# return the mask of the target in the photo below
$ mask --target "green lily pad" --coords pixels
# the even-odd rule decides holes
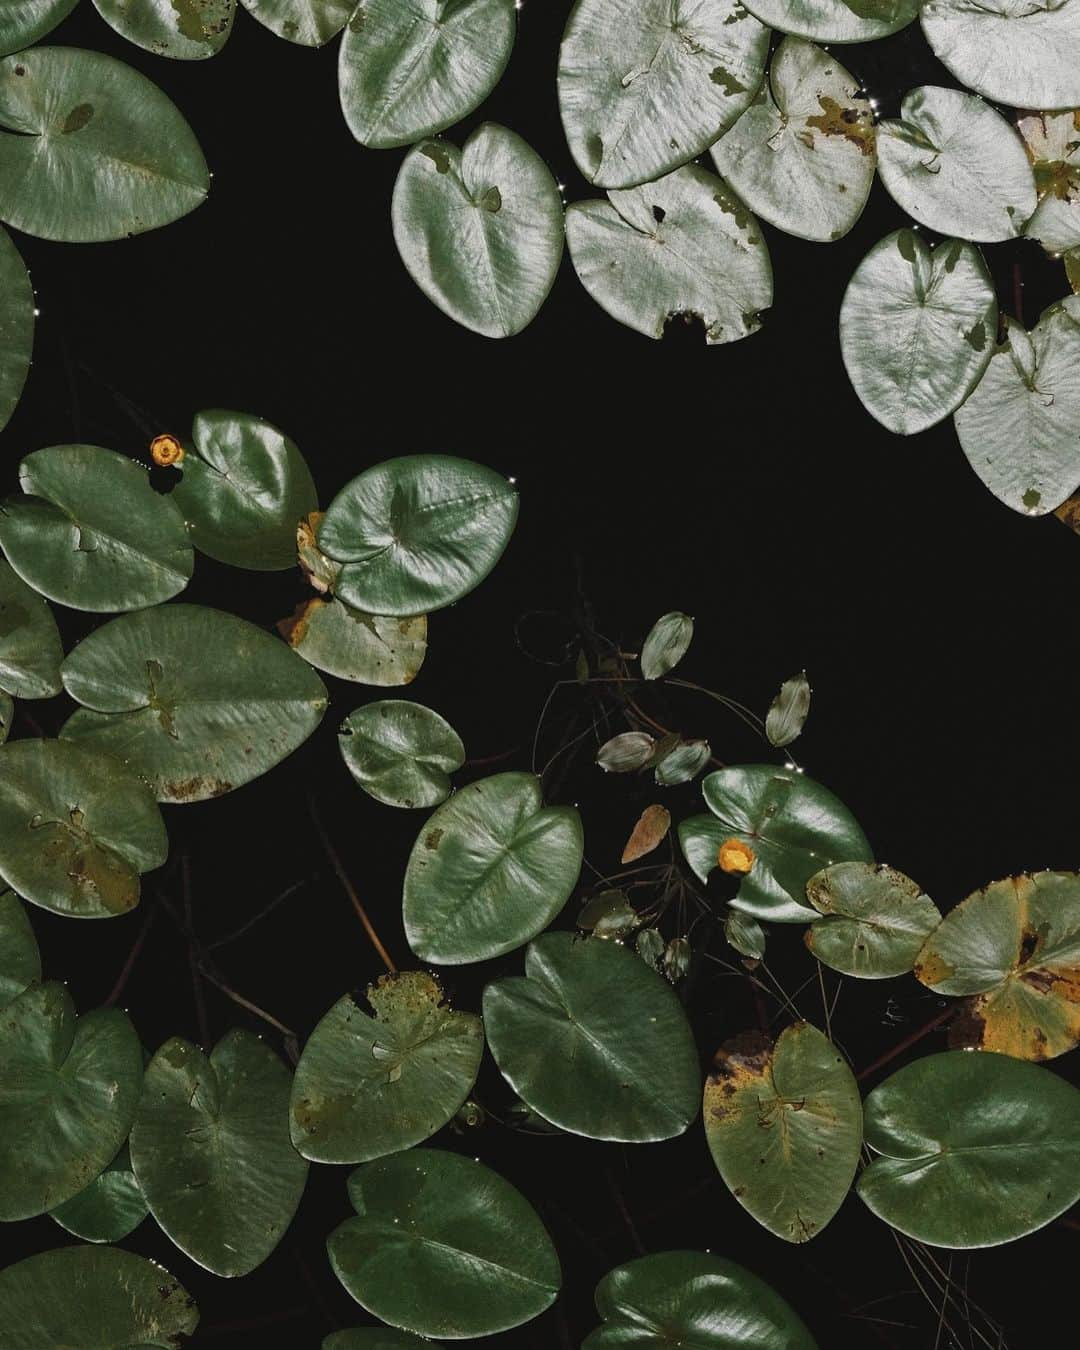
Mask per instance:
[[[231,32],[237,0],[94,0],[95,7],[108,24],[121,36],[137,46],[160,56],[181,60],[197,60],[213,56],[224,46]]]
[[[32,739],[10,742],[0,748],[0,875],[26,900],[57,913],[82,918],[106,918],[126,913],[139,902],[139,875],[163,865],[169,852],[165,825],[148,789],[113,757],[62,741]]]
[[[487,959],[516,949],[541,932],[563,908],[578,880],[583,854],[583,835],[580,816],[574,807],[544,807],[540,781],[530,773],[510,772],[490,777],[464,787],[436,810],[422,828],[410,855],[404,880],[403,915],[407,941],[418,957],[434,964],[461,964]]]
[[[221,1276],[244,1275],[259,1266],[277,1246],[297,1209],[306,1183],[308,1164],[291,1146],[287,1112],[292,1074],[269,1047],[253,1034],[235,1028],[222,1038],[208,1057],[192,1043],[174,1036],[159,1049],[147,1066],[144,1092],[130,1137],[131,1162],[151,1213],[170,1239],[196,1263]]]
[[[10,734],[14,722],[15,708],[14,700],[7,694],[0,691],[0,746],[6,742]]]
[[[806,897],[821,916],[803,934],[807,948],[824,964],[837,971],[860,978],[877,979],[897,976],[911,971],[924,942],[942,920],[935,903],[909,877],[885,865],[854,861],[837,863],[812,876],[806,884]]]
[[[915,1060],[874,1090],[865,1101],[865,1141],[878,1155],[863,1172],[856,1187],[861,1198],[880,1219],[918,1241],[945,1248],[978,1248],[1010,1242],[1044,1226],[1080,1200],[1080,1091],[1044,1068],[1003,1055],[951,1051]]]
[[[427,653],[427,619],[425,615],[403,618],[371,615],[352,608],[333,597],[324,599],[316,597],[301,604],[292,617],[277,624],[279,631],[296,653],[317,669],[346,680],[371,686],[396,687],[410,683],[417,675]]]
[[[7,1222],[38,1215],[71,1198],[92,1182],[117,1154],[129,1131],[138,1104],[143,1075],[142,1047],[127,1015],[116,1009],[100,1009],[79,1017],[65,985],[50,982],[30,985],[6,1007],[0,1026],[0,1220]]]
[[[221,795],[263,774],[297,749],[317,727],[327,707],[327,693],[320,679],[295,653],[265,631],[231,614],[198,606],[178,604],[125,615],[102,626],[76,646],[65,661],[61,672],[67,692],[84,707],[73,714],[62,729],[65,740],[115,755],[147,783],[160,801],[191,802]]]
[[[737,952],[746,957],[758,960],[763,959],[766,949],[766,935],[760,924],[751,916],[743,914],[736,910],[727,909],[724,924],[724,938]]]
[[[854,1181],[862,1140],[862,1103],[853,1073],[830,1040],[811,1024],[802,1022],[785,1029],[775,1043],[759,1032],[744,1033],[720,1047],[705,1086],[703,1114],[710,1152],[724,1182],[745,1209],[769,1231],[791,1243],[803,1243],[818,1235],[835,1215]]]
[[[194,1301],[174,1278],[155,1261],[112,1247],[73,1246],[40,1253],[0,1271],[0,1340],[24,1350],[54,1350],[58,1347],[159,1347],[163,1350],[175,1350],[180,1338],[193,1334],[199,1321]]]
[[[1017,125],[1033,169],[1039,200],[1037,208],[1025,226],[1024,235],[1037,239],[1051,256],[1080,248],[1080,109],[1054,113],[1033,113],[1018,118]]]
[[[64,655],[58,627],[47,602],[18,576],[9,564],[0,559],[0,688],[14,697],[33,699],[51,697],[61,692],[60,666]]]
[[[426,1339],[386,1328],[356,1328],[334,1332],[322,1341],[322,1350],[430,1350],[431,1343]]]
[[[319,1162],[358,1163],[409,1148],[424,1141],[449,1122],[468,1097],[477,1075],[485,1041],[479,1017],[450,1009],[436,978],[422,971],[385,975],[367,989],[368,1014],[353,995],[344,995],[319,1022],[305,1046],[293,1082],[290,1115],[292,1142],[303,1156]]]
[[[911,23],[919,12],[919,0],[750,0],[746,8],[763,23],[782,32],[822,43],[859,43],[872,41],[889,36]]]
[[[466,751],[456,732],[445,719],[424,706],[404,700],[381,700],[354,711],[342,724],[339,734],[339,749],[350,773],[367,793],[384,804],[405,808],[432,807],[444,801],[451,791],[449,774],[463,765]]]
[[[153,82],[115,58],[96,52],[47,45],[0,60],[0,219],[25,233],[64,242],[90,242],[123,238],[171,223],[203,203],[209,190],[209,172],[197,140],[178,109]]]
[[[73,9],[78,0],[7,0],[0,13],[0,55],[4,55],[31,47],[61,22]]]
[[[16,247],[7,232],[0,227],[0,431],[7,424],[17,405],[30,368],[36,314],[34,293],[28,272]]]
[[[249,14],[281,38],[299,45],[314,47],[322,46],[342,30],[357,9],[357,0],[240,0]]]
[[[455,1154],[423,1148],[369,1162],[349,1176],[349,1195],[359,1217],[348,1219],[330,1234],[327,1245],[332,1268],[352,1297],[377,1318],[395,1327],[427,1337],[464,1338],[494,1334],[531,1321],[554,1302],[562,1280],[557,1253],[535,1210],[514,1187],[482,1164]]]
[[[21,900],[13,891],[3,889],[0,893],[0,1010],[9,1004],[30,985],[41,979],[41,963],[39,949],[27,911]]]
[[[341,45],[338,71],[341,106],[351,133],[363,144],[378,149],[412,144],[464,118],[486,98],[501,78],[510,56],[517,28],[514,0],[412,0],[405,6],[397,0],[363,0],[350,20]]]
[[[784,682],[769,708],[765,722],[765,733],[770,744],[778,748],[783,748],[794,742],[802,732],[809,712],[811,697],[811,688],[804,671]]]
[[[86,1241],[96,1243],[118,1242],[130,1234],[146,1217],[148,1209],[140,1187],[131,1166],[127,1144],[100,1175],[78,1194],[50,1211],[51,1217],[65,1230]]]
[[[658,619],[646,637],[640,656],[640,664],[644,680],[655,680],[670,672],[684,657],[692,640],[694,629],[694,622],[690,615],[672,611]]]
[[[534,941],[526,953],[526,977],[512,977],[489,984],[483,994],[485,1032],[500,1071],[521,1098],[545,1119],[567,1131],[593,1138],[637,1142],[667,1139],[683,1133],[698,1114],[700,1094],[698,1057],[685,1011],[672,989],[635,954],[617,943],[553,931]]]

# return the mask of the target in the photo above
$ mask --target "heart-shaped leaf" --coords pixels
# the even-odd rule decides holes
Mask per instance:
[[[698,1056],[684,1010],[674,992],[631,951],[614,942],[577,938],[571,933],[552,932],[534,941],[526,953],[526,976],[506,978],[486,986],[483,999],[484,1024],[492,1052],[504,1077],[531,1108],[559,1128],[593,1138],[639,1143],[681,1135],[698,1114],[700,1090]]]
[[[578,810],[568,807],[544,807],[540,782],[531,774],[510,771],[470,784],[437,809],[422,828],[410,854],[403,889],[403,917],[408,944],[421,959],[436,964],[460,964],[487,959],[516,949],[547,927],[564,906],[578,880],[583,854],[583,831]]]
[[[432,807],[444,801],[452,789],[448,774],[463,766],[466,751],[458,735],[444,718],[421,704],[396,699],[376,701],[356,710],[343,722],[339,734],[339,748],[351,775],[370,796],[387,805],[407,808]]]
[[[240,0],[244,7],[253,17],[281,38],[299,45],[319,48],[340,32],[358,9],[357,0]],[[358,17],[358,22],[362,23],[364,18]]]
[[[418,0],[405,7],[396,0],[363,0],[350,20],[339,51],[339,94],[346,121],[355,139],[370,147],[385,148],[411,144],[464,118],[484,100],[498,82],[509,59],[516,31],[515,0]]]
[[[235,1028],[222,1038],[208,1057],[191,1043],[174,1036],[159,1049],[146,1068],[144,1092],[130,1137],[131,1162],[151,1213],[170,1239],[198,1264],[220,1276],[242,1276],[259,1266],[279,1243],[297,1208],[306,1182],[308,1164],[292,1147],[287,1126],[291,1073],[268,1046],[252,1034]]]
[[[957,239],[944,240],[933,249],[914,230],[902,229],[881,239],[860,262],[847,286],[840,313],[840,345],[845,367],[860,400],[873,417],[896,434],[910,435],[926,429],[956,411],[979,382],[992,356],[997,325],[997,302],[992,282],[979,250]]]
[[[1025,234],[1038,240],[1049,253],[1056,254],[1080,248],[1080,109],[1061,112],[1029,114],[1018,119],[1017,128],[1024,142],[1033,169],[1039,200],[1036,210],[1025,226]]]
[[[772,271],[767,246],[751,213],[718,178],[695,165],[688,165],[654,182],[626,191],[610,191],[607,199],[573,203],[566,213],[567,240],[575,272],[594,300],[616,320],[651,338],[662,338],[668,319],[685,314],[701,319],[709,345],[739,340],[760,328],[760,312],[772,304]]]
[[[717,1053],[704,1092],[703,1115],[710,1152],[724,1182],[745,1209],[769,1231],[791,1243],[802,1243],[816,1236],[834,1216],[849,1191],[858,1165],[862,1138],[862,1103],[853,1073],[830,1040],[811,1024],[802,1022],[785,1029],[774,1043],[761,1033],[745,1033],[724,1044]]]
[[[300,605],[292,617],[277,624],[279,631],[298,655],[321,671],[354,682],[372,686],[400,686],[410,683],[419,671],[427,652],[427,620],[425,615],[408,618],[388,617],[366,614],[331,597],[327,599],[315,598]]]
[[[531,1321],[554,1302],[562,1280],[557,1254],[535,1210],[514,1187],[482,1164],[455,1154],[424,1148],[368,1162],[349,1177],[349,1195],[359,1217],[348,1219],[330,1234],[327,1245],[333,1270],[354,1299],[380,1320],[423,1336],[459,1339],[493,1334]]]
[[[131,1167],[129,1152],[126,1144],[117,1156],[101,1174],[79,1193],[50,1211],[51,1216],[62,1228],[85,1241],[96,1243],[119,1242],[133,1231],[147,1215],[148,1209],[140,1187]]]
[[[9,0],[0,11],[0,55],[16,52],[32,46],[60,23],[73,9],[78,0]]]
[[[19,897],[9,889],[0,892],[0,1009],[4,1008],[29,986],[41,978],[41,964],[38,946],[27,911]]]
[[[784,33],[827,43],[849,43],[873,41],[893,34],[913,21],[919,11],[919,0],[751,0],[746,7],[764,23]]]
[[[468,137],[461,150],[446,141],[422,141],[404,160],[395,183],[392,204],[394,242],[412,279],[432,302],[460,325],[491,338],[507,337],[522,331],[538,313],[554,282],[562,256],[564,234],[563,207],[558,189],[546,164],[524,140],[501,125],[486,122]]]
[[[671,612],[658,619],[646,637],[641,651],[640,662],[643,678],[647,680],[654,680],[668,673],[683,659],[693,638],[694,622],[691,616],[677,612]]]
[[[811,700],[811,689],[805,671],[783,682],[768,711],[765,723],[765,733],[770,744],[778,748],[784,748],[798,738],[806,722]]]
[[[877,979],[901,975],[911,970],[926,938],[937,926],[942,918],[934,902],[909,877],[883,864],[850,861],[837,863],[812,876],[806,884],[806,897],[821,916],[803,934],[807,948],[824,964],[842,973],[862,978]]]
[[[114,451],[87,445],[63,445],[36,451],[21,461],[19,479],[23,495],[0,503],[0,545],[14,570],[35,590],[50,599],[73,608],[97,612],[137,609],[161,603],[184,589],[193,572],[193,554],[181,514],[169,499],[152,490],[146,469]]]
[[[397,458],[372,467],[347,484],[333,500],[318,529],[318,546],[333,560],[343,564],[333,589],[340,600],[367,613],[406,617],[425,614],[452,604],[477,586],[499,561],[516,523],[519,498],[510,481],[485,466],[448,456],[426,454]]]
[[[0,430],[7,424],[18,403],[30,366],[34,332],[35,298],[29,275],[18,251],[7,232],[0,227]]]
[[[299,747],[319,724],[328,702],[325,687],[309,666],[277,639],[237,616],[198,606],[179,604],[128,614],[105,624],[77,645],[64,662],[61,675],[68,693],[84,706],[70,717],[62,730],[65,740],[113,754],[149,784],[159,801],[189,802],[222,795],[266,772]]]
[[[919,1241],[946,1248],[978,1248],[1012,1241],[1044,1226],[1080,1199],[1080,1091],[1048,1070],[1004,1055],[952,1051],[918,1059],[897,1072],[870,1094],[865,1103],[865,1141],[878,1155],[860,1176],[857,1191],[868,1207],[888,1224]]]
[[[223,47],[231,32],[237,0],[135,0],[94,0],[95,7],[108,24],[125,39],[154,54],[180,60],[197,60],[213,56]]]
[[[128,1134],[138,1103],[143,1074],[142,1046],[127,1015],[116,1009],[100,1009],[78,1018],[66,986],[53,982],[30,985],[6,1007],[0,1026],[0,1221],[11,1221],[41,1214],[80,1192],[98,1176],[118,1152]]]
[[[123,238],[168,224],[202,204],[209,190],[209,173],[196,137],[174,104],[148,78],[114,58],[95,52],[46,45],[0,61],[0,220],[31,235],[69,242],[88,242]]]
[[[712,145],[710,153],[719,173],[757,215],[790,234],[818,241],[833,241],[848,233],[860,216],[870,192],[876,164],[875,135],[871,108],[856,79],[829,53],[796,37],[786,37],[772,56],[768,77],[753,103],[729,131]]]
[[[130,911],[139,901],[139,874],[162,866],[169,850],[165,826],[152,795],[140,781],[111,756],[63,741],[33,739],[10,742],[0,748],[0,875],[26,900],[57,913],[83,918],[109,918]]]
[[[344,995],[319,1022],[304,1048],[294,1079],[289,1115],[293,1145],[312,1161],[358,1163],[406,1149],[424,1141],[448,1123],[466,1100],[479,1070],[485,1040],[480,1020],[472,1014],[450,1010],[437,979],[425,972],[406,972],[382,977],[367,989],[368,1014],[353,995]]]
[[[32,699],[52,697],[61,691],[60,665],[63,660],[63,650],[56,622],[48,605],[40,595],[23,581],[7,562],[0,560],[0,689],[15,697]]]

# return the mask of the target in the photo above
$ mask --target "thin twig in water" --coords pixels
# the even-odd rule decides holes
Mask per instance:
[[[144,944],[157,912],[156,906],[148,903],[142,924],[114,985],[103,1004],[105,1008],[112,1007],[117,1001],[126,985],[138,956]]]
[[[259,912],[239,927],[223,936],[204,944],[204,950],[211,951],[230,943],[242,936],[294,894],[308,885],[312,878],[306,878],[293,883],[289,886]]]
[[[308,796],[309,808],[312,821],[323,848],[341,884],[352,904],[368,936],[389,973],[396,974],[397,968],[378,935],[347,874],[341,861],[328,836],[319,816],[313,797]]]
[[[182,896],[185,927],[188,935],[188,961],[192,984],[200,1043],[205,1049],[210,1043],[209,1026],[198,958],[196,949],[197,943],[194,933],[190,868],[190,859],[186,853],[181,859]]]

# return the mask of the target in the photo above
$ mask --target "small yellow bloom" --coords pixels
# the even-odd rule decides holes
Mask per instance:
[[[717,856],[718,865],[724,872],[738,874],[745,874],[750,872],[755,862],[755,855],[752,849],[744,842],[736,838],[727,839],[720,847]]]
[[[160,467],[168,467],[177,464],[184,459],[184,451],[182,445],[175,437],[169,434],[163,434],[156,437],[151,443],[150,452],[153,462]]]

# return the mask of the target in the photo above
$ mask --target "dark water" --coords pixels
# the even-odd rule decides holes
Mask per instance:
[[[684,674],[763,710],[782,678],[805,666],[816,692],[799,760],[854,808],[881,858],[911,874],[945,909],[986,881],[1026,869],[1079,865],[1073,768],[1077,758],[1075,589],[1080,542],[1054,520],[1026,521],[996,503],[973,476],[948,424],[907,442],[887,435],[858,405],[840,366],[835,323],[845,282],[864,251],[903,219],[879,185],[851,237],[826,247],[767,232],[777,301],[759,335],[711,351],[686,327],[653,344],[610,321],[579,287],[568,261],[542,314],[521,337],[499,344],[465,333],[431,307],[404,274],[391,239],[388,202],[400,154],[361,150],[337,109],[334,47],[314,53],[281,43],[242,13],[224,54],[205,64],[168,63],[121,42],[85,2],[53,40],[110,51],[149,74],[180,104],[216,172],[209,204],[172,228],[118,244],[64,247],[18,237],[43,309],[31,385],[1,444],[7,484],[23,452],[78,439],[143,456],[149,432],[185,432],[196,409],[216,405],[260,413],[291,433],[311,463],[325,503],[358,470],[391,454],[453,450],[518,477],[522,522],[504,562],[477,593],[432,620],[430,657],[409,694],[450,718],[475,759],[505,755],[494,767],[528,768],[538,712],[553,681],[571,672],[541,663],[575,647],[585,601],[600,631],[632,651],[661,611],[690,611],[699,628]],[[939,1315],[921,1300],[888,1231],[853,1198],[812,1245],[794,1250],[758,1229],[716,1179],[699,1129],[666,1144],[635,1148],[523,1136],[492,1123],[460,1139],[447,1132],[435,1142],[479,1156],[520,1186],[541,1210],[564,1260],[565,1292],[558,1309],[491,1347],[575,1347],[595,1322],[590,1299],[598,1276],[643,1248],[710,1248],[753,1268],[793,1301],[825,1349],[838,1346],[933,1347]],[[407,964],[399,910],[400,876],[419,821],[378,806],[354,788],[337,756],[333,728],[368,692],[337,683],[328,723],[288,765],[225,800],[166,812],[175,856],[190,851],[196,928],[205,940],[229,931],[295,882],[303,886],[245,939],[217,953],[234,987],[303,1035],[341,992],[372,980],[381,969],[318,847],[306,809],[310,790],[390,951]],[[265,1266],[242,1281],[221,1282],[179,1255],[149,1221],[125,1244],[165,1262],[198,1298],[206,1344],[314,1346],[327,1330],[365,1320],[328,1270],[322,1240],[347,1211],[345,1169],[317,1167],[294,1227]],[[1015,1246],[954,1259],[951,1274],[1005,1326],[1013,1349],[1047,1345],[1063,1299],[1060,1275],[1077,1254],[1078,1233],[1059,1223]],[[545,156],[572,200],[586,194],[560,134],[553,79],[565,5],[527,0],[511,69],[479,116],[510,124]],[[147,1046],[197,1031],[185,945],[159,913],[123,997]],[[82,925],[34,912],[49,976],[66,979],[84,1009],[107,996],[143,918]],[[909,980],[843,985],[834,1030],[857,1066],[867,1064],[938,1010],[934,996]],[[559,799],[581,803],[591,863],[610,872],[630,824],[653,795],[642,781],[603,779],[584,757],[558,783]],[[889,41],[840,53],[889,116],[912,84],[949,81],[914,28]],[[302,598],[298,576],[237,573],[201,558],[188,597],[270,624]],[[755,1019],[742,982],[701,961],[686,990],[702,1056]],[[725,762],[758,761],[759,745],[717,706],[688,696],[650,705],[666,724],[707,737]],[[1066,285],[1033,245],[988,250],[1004,304],[1021,261],[1028,321]],[[768,960],[791,991],[811,974],[798,932],[775,932]],[[554,705],[542,749],[549,754],[594,711],[571,689]],[[474,1009],[485,979],[520,968],[518,954],[448,979],[456,1004]],[[9,1232],[14,1256],[65,1240],[44,1218]],[[212,989],[206,993],[212,1034],[257,1022]],[[501,1114],[509,1098],[489,1066],[477,1094]],[[664,797],[677,819],[699,808],[693,785]],[[805,1015],[820,1021],[820,995],[813,985],[797,996]],[[981,1344],[954,1310],[961,1347]],[[93,626],[78,614],[66,626],[71,641]],[[64,709],[34,708],[51,731]]]

